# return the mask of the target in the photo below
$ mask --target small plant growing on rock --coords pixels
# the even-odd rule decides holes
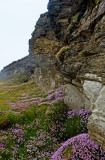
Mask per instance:
[[[77,55],[82,56],[84,56],[84,54],[85,53],[81,52]]]
[[[73,28],[73,24],[69,24],[68,29],[67,27],[67,31],[71,32]]]
[[[56,57],[58,61],[62,61],[64,58],[65,52],[70,48],[67,46],[62,47],[59,51],[58,53],[57,51]]]
[[[67,29],[68,32],[71,32],[78,20],[80,15],[78,12],[73,18],[71,23],[69,25]]]
[[[78,13],[73,17],[73,21],[75,24],[78,20],[79,18],[79,13]]]

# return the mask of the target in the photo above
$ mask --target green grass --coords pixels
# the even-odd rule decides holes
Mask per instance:
[[[72,149],[73,148],[69,146],[64,152],[64,157],[67,158],[71,158],[68,156],[73,154]]]
[[[76,25],[79,19],[80,14],[78,12],[72,19],[72,20],[67,29],[67,31],[71,33]]]
[[[66,132],[64,132],[64,135],[66,139],[73,137],[84,132],[85,133],[87,133],[88,132],[86,126],[85,128],[85,124],[86,123],[82,124],[81,123],[82,118],[79,116],[74,116],[73,118],[69,119],[67,119],[66,124],[65,123],[66,129],[65,128]]]
[[[6,81],[5,83],[0,83],[0,125],[1,129],[0,136],[0,143],[4,143],[4,149],[0,151],[0,156],[2,156],[2,159],[22,159],[26,160],[36,158],[39,160],[38,156],[42,156],[44,152],[45,154],[46,160],[50,160],[50,157],[49,157],[47,152],[53,152],[59,148],[60,146],[60,142],[64,141],[67,138],[73,136],[77,134],[77,130],[78,128],[76,124],[80,125],[79,126],[79,130],[81,133],[80,118],[81,117],[75,117],[71,120],[67,119],[67,113],[68,109],[66,105],[65,105],[63,101],[59,101],[53,105],[42,104],[44,105],[39,106],[36,104],[31,104],[30,103],[28,107],[21,107],[15,108],[8,104],[8,102],[17,103],[23,96],[24,98],[23,94],[27,97],[25,99],[23,98],[22,100],[29,100],[29,102],[31,98],[41,97],[45,97],[45,93],[41,91],[37,87],[35,83],[30,81],[25,83],[19,84],[9,83],[9,85]],[[52,131],[53,125],[57,126],[56,127],[53,133]],[[67,157],[69,151],[68,149],[65,153]],[[65,129],[63,133],[62,128],[65,127]],[[54,140],[58,141],[59,145],[54,141]]]
[[[73,22],[76,23],[78,20],[80,15],[79,14],[78,12],[73,18]]]
[[[0,126],[7,126],[7,124],[14,124],[18,122],[21,123],[19,122],[23,123],[25,120],[25,123],[27,118],[27,121],[33,120],[35,116],[35,106],[30,106],[27,110],[27,107],[22,115],[20,114],[14,113],[15,111],[19,111],[15,109],[8,104],[9,102],[14,103],[18,102],[19,101],[19,97],[22,97],[23,94],[25,94],[29,96],[30,97],[36,97],[40,94],[41,94],[42,98],[44,93],[37,88],[36,84],[34,82],[30,82],[19,84],[14,84],[8,85],[8,83],[4,82],[6,83],[0,83],[0,116],[1,114],[0,119]]]
[[[66,50],[67,52],[69,48],[68,46],[66,46],[62,47],[59,51],[58,53],[57,51],[56,57],[59,61],[63,61],[65,54]]]

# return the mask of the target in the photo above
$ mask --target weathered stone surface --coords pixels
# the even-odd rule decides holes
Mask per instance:
[[[3,69],[0,73],[0,80],[5,80],[13,78],[17,78],[16,77],[23,74],[28,76],[29,77],[30,77],[34,70],[35,65],[34,60],[34,59],[28,56],[26,57],[25,57],[21,59],[10,64]]]
[[[102,84],[98,82],[92,81],[86,81],[88,80],[84,81],[83,88],[86,96],[87,96],[91,103],[91,108],[92,106],[92,104],[95,103],[95,102],[97,99],[102,88]]]
[[[88,73],[84,75],[84,79],[85,79],[93,81],[97,81],[102,82],[102,78],[97,76],[97,75],[89,73]]]
[[[74,84],[73,85],[69,84],[64,85],[64,89],[65,97],[64,102],[68,105],[69,109],[79,109],[84,108],[92,110],[92,114],[89,119],[88,122],[88,132],[91,140],[92,140],[99,144],[104,150],[105,148],[105,87],[102,83],[101,81],[102,81],[101,77],[96,76],[98,75],[86,73],[82,78],[81,80],[82,84],[83,82],[82,89],[80,85],[75,85],[80,83],[78,82],[76,83],[73,79]]]
[[[61,87],[59,86],[64,84],[64,83],[62,75],[58,72],[55,72],[55,69],[54,71],[52,67],[52,70],[48,68],[48,70],[40,68],[36,68],[34,73],[33,78],[39,87],[40,88],[45,91],[49,91],[51,88],[51,90],[56,88],[59,87]]]
[[[105,86],[103,86],[95,103],[94,104],[94,108],[92,114],[89,119],[88,126],[89,134],[91,139],[100,144],[100,145],[104,150],[105,148]]]
[[[68,106],[70,110],[71,108],[71,110],[75,108],[76,109],[82,109],[80,108],[86,109],[90,109],[90,104],[91,106],[90,102],[84,94],[83,96],[83,93],[76,87],[70,84],[68,84],[63,87],[63,88],[65,96],[64,101]]]

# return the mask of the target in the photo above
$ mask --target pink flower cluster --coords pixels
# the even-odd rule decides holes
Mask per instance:
[[[17,110],[24,111],[24,108],[26,108],[30,106],[32,104],[34,104],[40,106],[44,104],[49,105],[53,105],[53,104],[58,102],[59,101],[64,99],[64,97],[62,87],[59,88],[55,90],[53,90],[51,91],[46,93],[46,97],[45,98],[39,97],[30,97],[26,94],[22,94],[22,97],[18,97],[19,101],[17,103],[13,103],[9,102],[8,104],[12,107],[13,110]]]
[[[40,97],[36,99],[35,98],[32,102],[31,100],[31,104],[38,104],[38,106],[40,106],[44,104],[51,105],[52,105],[58,102],[59,101],[64,99],[63,91],[62,87],[59,88],[55,90],[49,91],[45,94],[47,94],[45,98],[40,98]]]
[[[53,153],[51,150],[52,149],[52,145],[50,144],[52,140],[52,144],[53,142],[53,140],[49,134],[43,131],[38,130],[36,133],[36,136],[34,137],[30,137],[30,138],[25,145],[27,150],[28,156],[27,158],[29,159],[33,159],[33,154],[35,154],[36,160],[40,159],[45,160],[48,158],[50,158]]]
[[[78,159],[85,160],[105,160],[105,151],[103,151],[99,145],[94,142],[90,140],[88,134],[81,134],[75,137],[73,137],[69,139],[65,142],[62,145],[53,155],[52,158],[52,160],[71,160],[69,159],[76,160],[80,160]],[[69,155],[68,153],[66,156],[66,154],[67,150],[71,150]]]
[[[68,118],[73,118],[75,115],[78,116],[87,118],[91,115],[91,111],[89,110],[84,109],[78,110],[75,109],[68,112]]]
[[[16,128],[18,129],[14,128],[11,128],[7,131],[11,132],[12,135],[16,141],[16,142],[21,144],[22,143],[23,143],[24,138],[25,134],[25,130],[24,130],[21,128]]]
[[[82,133],[87,133],[87,126],[88,118],[91,114],[91,111],[83,109],[79,110],[75,110],[77,109],[69,111],[68,110],[67,114],[63,112],[62,117],[59,117],[59,120],[56,120],[54,123],[53,121],[51,122],[52,126],[51,129],[51,133],[52,135],[57,137],[58,140],[62,139],[64,136],[69,138],[71,134],[69,133],[67,133],[67,128],[69,128],[69,129],[74,131],[74,135],[77,134],[75,135]],[[77,118],[74,116],[78,116]],[[63,115],[68,115],[66,116]],[[70,123],[69,121],[70,119]],[[69,124],[71,125],[68,125]]]

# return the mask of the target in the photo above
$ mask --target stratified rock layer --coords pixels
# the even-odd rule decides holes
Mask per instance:
[[[43,60],[35,70],[34,75],[36,83],[43,89],[53,88],[58,86],[64,83],[65,102],[69,107],[71,109],[76,108],[78,109],[83,108],[87,108],[93,111],[93,113],[89,120],[88,126],[90,138],[95,141],[99,144],[105,149],[105,135],[104,137],[105,129],[104,123],[105,121],[105,116],[102,114],[105,108],[104,96],[99,97],[103,89],[105,81],[105,62],[104,64],[105,56],[105,1],[87,1],[83,0],[77,1],[66,1],[50,0],[48,7],[49,12],[41,16],[37,23],[35,30],[32,35],[32,39],[30,41],[30,54],[39,55],[43,57],[42,53],[46,56],[46,60]],[[53,57],[52,61],[48,60],[52,57],[47,55],[54,55],[58,52],[61,47],[66,46],[64,45],[69,45],[69,49],[63,62],[57,62]],[[79,14],[79,20],[75,23],[72,22],[76,14]],[[67,28],[70,23],[74,25],[72,30],[69,32],[67,32]],[[101,109],[102,113],[98,114]],[[49,61],[49,65],[45,64]]]

